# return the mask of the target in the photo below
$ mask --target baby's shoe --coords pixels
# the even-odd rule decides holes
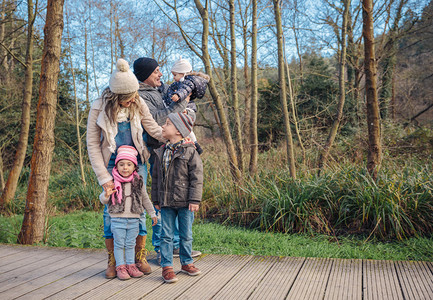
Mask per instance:
[[[194,144],[196,148],[196,150],[199,154],[200,156],[203,152],[203,150],[199,143],[197,142],[198,141],[194,142]]]
[[[163,278],[166,283],[173,283],[178,281],[178,279],[176,276],[176,275],[173,270],[173,267],[169,266],[165,267],[163,267],[162,272],[162,276]]]
[[[118,279],[123,280],[127,280],[131,278],[128,272],[127,267],[126,265],[121,265],[117,267],[116,266],[116,270]]]
[[[136,265],[137,264],[129,264],[131,265],[127,265],[127,267],[126,267],[128,272],[131,277],[136,278],[142,277],[145,274],[139,270],[138,269]]]

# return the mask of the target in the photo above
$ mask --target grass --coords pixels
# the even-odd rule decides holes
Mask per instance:
[[[207,222],[196,219],[193,229],[194,239],[194,248],[208,254],[258,255],[273,256],[315,257],[336,258],[402,260],[414,260],[433,261],[433,238],[410,238],[405,240],[386,243],[374,240],[367,240],[353,236],[347,236],[338,239],[325,235],[289,234],[265,232]],[[47,229],[43,245],[58,247],[97,248],[104,248],[102,212],[82,211],[51,217]],[[15,243],[22,221],[22,215],[9,216],[11,217],[0,216],[0,243]],[[149,239],[152,232],[149,218],[147,222]],[[146,246],[147,250],[153,251],[150,241]]]

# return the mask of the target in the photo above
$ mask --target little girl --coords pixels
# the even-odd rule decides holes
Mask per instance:
[[[191,64],[185,59],[181,58],[175,62],[171,70],[171,72],[175,81],[171,84],[163,98],[166,106],[167,107],[174,101],[184,100],[190,94],[190,100],[186,110],[186,113],[192,112],[197,113],[197,107],[194,102],[194,98],[202,98],[206,91],[207,84],[210,78],[207,74],[199,72],[193,72]],[[203,152],[202,148],[198,143],[195,134],[191,130],[191,134],[188,136],[194,143],[199,154]]]
[[[153,226],[157,223],[157,219],[155,211],[151,202],[143,186],[144,185],[143,178],[137,172],[137,158],[138,152],[134,147],[125,145],[118,148],[115,162],[115,166],[112,171],[112,175],[114,179],[114,189],[102,192],[100,196],[100,201],[104,204],[108,204],[108,209],[111,219],[111,229],[114,239],[114,255],[116,263],[116,267],[117,277],[121,280],[126,280],[132,277],[142,277],[144,273],[139,271],[135,263],[135,247],[136,241],[139,231],[139,219],[145,208],[151,217]]]

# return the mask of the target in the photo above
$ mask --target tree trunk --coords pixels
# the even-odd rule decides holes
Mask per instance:
[[[56,112],[57,96],[57,88],[61,47],[61,40],[63,28],[63,8],[64,0],[48,0],[47,7],[46,23],[44,29],[44,44],[41,69],[38,107],[37,112],[37,119],[31,164],[31,169],[27,194],[25,210],[23,222],[21,230],[18,236],[18,243],[23,244],[33,244],[41,241],[43,237],[45,218],[46,205],[48,193],[48,188],[52,157],[54,146],[54,129]]]
[[[4,190],[5,186],[4,174],[3,169],[4,166],[3,165],[2,148],[0,148],[0,192],[2,192]]]
[[[26,156],[28,141],[30,122],[30,116],[32,92],[33,76],[33,25],[35,20],[37,8],[34,5],[32,0],[28,0],[28,25],[26,57],[25,68],[25,76],[22,109],[20,134],[17,147],[13,166],[10,172],[0,200],[0,207],[3,207],[9,203],[15,196],[16,191],[19,178],[24,162]]]
[[[339,81],[339,100],[337,108],[337,114],[330,131],[328,136],[327,141],[321,154],[319,159],[318,172],[319,176],[323,167],[327,162],[328,155],[336,137],[343,114],[343,110],[345,101],[345,76],[346,54],[346,40],[347,30],[348,16],[350,5],[351,0],[344,0],[344,7],[342,24],[341,33],[341,47],[340,58]]]
[[[401,13],[404,6],[407,2],[407,0],[401,0],[399,3],[394,21],[392,26],[388,34],[389,39],[384,48],[384,57],[381,63],[383,69],[382,82],[382,87],[380,91],[379,101],[380,113],[382,120],[388,119],[389,115],[389,109],[391,104],[392,98],[393,87],[394,79],[393,81],[394,73],[397,61],[397,46],[398,38],[397,34],[398,30],[398,25],[402,17]]]
[[[229,126],[224,109],[219,93],[212,78],[212,71],[208,47],[209,25],[208,8],[203,6],[199,0],[194,0],[196,7],[198,10],[202,19],[203,28],[202,35],[202,54],[201,58],[204,64],[206,73],[210,76],[210,80],[208,84],[211,95],[217,110],[219,119],[221,124],[223,137],[225,142],[228,154],[231,173],[235,180],[235,181],[239,181],[241,178],[241,173],[239,169],[235,149],[231,135]]]
[[[381,151],[382,153],[380,137],[380,123],[379,108],[377,92],[377,76],[374,46],[374,35],[373,12],[373,0],[363,0],[363,33],[365,58],[364,63],[366,78],[366,84],[367,112],[368,134],[369,139],[368,146],[368,155],[367,168],[372,177],[373,177],[376,181],[381,162]]]
[[[285,80],[283,44],[282,24],[281,17],[281,0],[273,0],[274,8],[274,12],[276,23],[277,34],[278,50],[278,69],[280,89],[280,96],[281,106],[282,110],[285,129],[286,141],[287,157],[289,165],[290,174],[292,178],[296,178],[296,174],[294,154],[293,143],[287,104],[286,84]]]
[[[252,25],[251,58],[251,107],[250,114],[251,112],[250,125],[250,160],[249,171],[251,175],[255,174],[257,172],[258,152],[258,135],[257,131],[258,109],[258,94],[257,71],[257,0],[252,0]]]
[[[235,131],[238,165],[240,172],[243,172],[244,153],[243,148],[243,141],[241,121],[240,117],[237,78],[236,42],[235,27],[235,7],[234,0],[229,0],[230,12],[230,26],[231,48],[230,52],[231,56],[231,95],[233,106],[235,121]]]
[[[67,38],[69,45],[69,50],[70,48],[69,54],[70,70],[72,78],[73,84],[73,92],[75,107],[75,122],[77,141],[78,152],[79,164],[80,168],[81,180],[84,186],[86,185],[86,181],[85,177],[83,160],[82,149],[82,141],[80,131],[80,116],[79,101],[77,95],[76,80],[75,71],[73,63],[72,54],[71,40],[69,28],[70,25],[68,15],[67,13]]]
[[[248,32],[246,23],[243,27],[243,35],[244,57],[244,63],[243,72],[245,87],[244,106],[245,104],[244,118],[244,122],[243,134],[244,136],[243,141],[249,144],[250,138],[250,118],[251,114],[250,111],[251,107],[250,86],[248,70],[248,43],[247,36]]]

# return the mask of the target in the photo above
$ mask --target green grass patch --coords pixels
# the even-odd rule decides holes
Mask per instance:
[[[406,260],[414,260],[433,261],[433,238],[410,238],[405,240],[386,243],[372,239],[368,240],[354,236],[348,236],[341,238],[336,238],[324,235],[290,234],[265,232],[201,221],[197,219],[193,226],[194,248],[208,254],[260,255],[273,256],[315,257],[336,258]],[[51,217],[48,223],[43,245],[59,247],[92,248],[104,248],[102,212],[77,211],[73,213]],[[16,243],[16,238],[21,227],[23,217],[19,215],[7,217],[0,215],[0,243]],[[149,241],[145,247],[152,252],[153,248],[150,242],[152,231],[149,217],[147,223]]]

